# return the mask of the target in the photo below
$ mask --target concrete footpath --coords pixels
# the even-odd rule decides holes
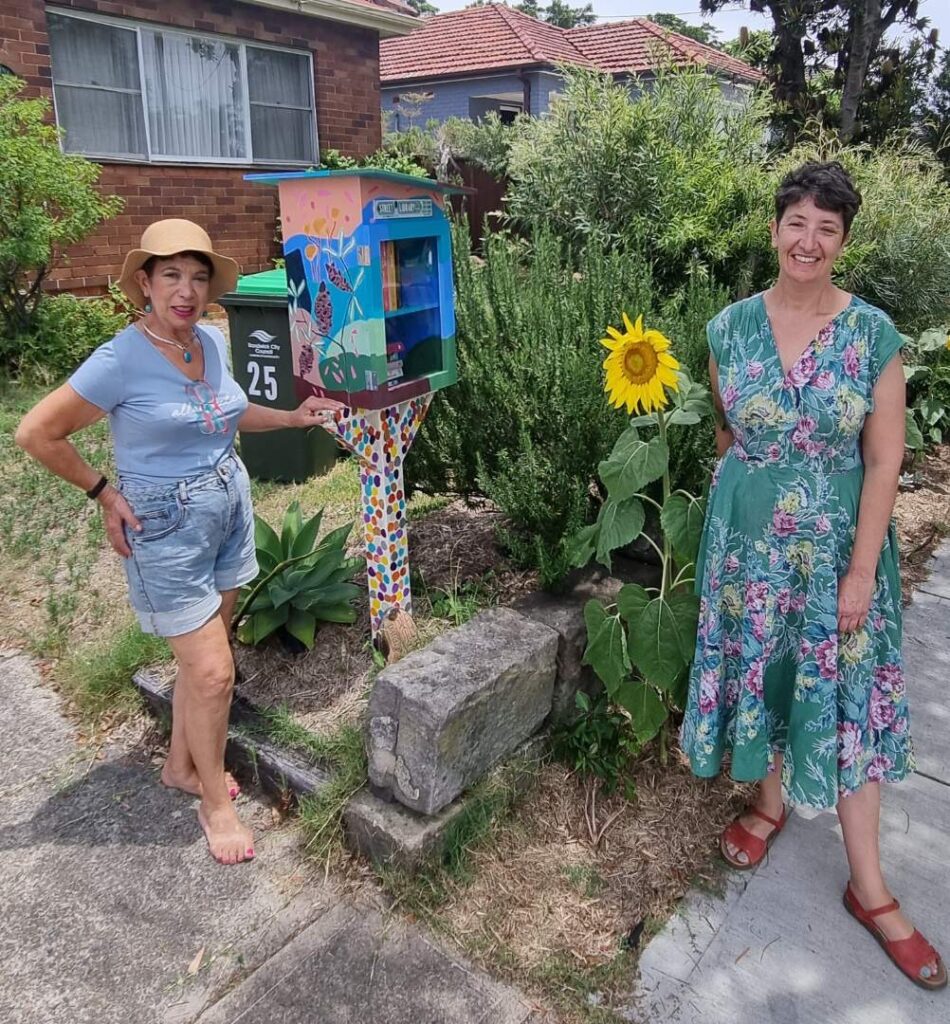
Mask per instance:
[[[160,786],[155,768],[133,749],[80,747],[54,696],[22,655],[0,655],[0,909],[0,1020],[5,1024],[456,1024],[518,1024],[537,1020],[519,995],[441,949],[431,938],[383,914],[370,900],[342,894],[302,858],[294,831],[274,823],[268,807],[242,795],[242,813],[255,829],[257,857],[251,864],[221,868],[211,860],[195,817],[193,799]]]
[[[679,1024],[944,1024],[950,1020],[950,988],[933,994],[917,988],[897,970],[869,934],[845,912],[841,900],[848,873],[836,815],[825,812],[809,820],[795,814],[763,864],[751,873],[728,872],[724,897],[692,890],[679,911],[645,949],[640,960],[639,998],[628,1017],[633,1021]],[[932,564],[933,572],[905,613],[904,648],[911,719],[918,763],[917,773],[902,784],[884,787],[881,837],[882,857],[888,882],[917,926],[950,961],[950,545],[945,545]]]

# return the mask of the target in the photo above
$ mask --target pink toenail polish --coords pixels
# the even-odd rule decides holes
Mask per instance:
[[[255,854],[253,849],[248,849],[245,854],[249,857],[254,857]]]

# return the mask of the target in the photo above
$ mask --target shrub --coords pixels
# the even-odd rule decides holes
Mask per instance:
[[[597,341],[621,309],[640,312],[680,343],[679,331],[691,331],[690,352],[705,351],[704,321],[723,304],[723,293],[696,274],[657,310],[650,268],[639,253],[607,248],[603,240],[593,239],[580,251],[539,227],[528,244],[497,233],[486,238],[484,261],[471,257],[465,230],[455,232],[459,383],[439,394],[406,462],[411,485],[433,493],[484,494],[499,506],[510,523],[503,537],[517,561],[539,568],[545,585],[554,585],[567,569],[564,541],[592,518],[597,466],[625,426],[622,418],[611,411],[603,392],[602,350]],[[699,477],[704,467],[684,453],[680,468]],[[691,357],[705,370],[703,359],[696,353]]]
[[[113,298],[80,298],[67,293],[44,297],[34,312],[32,332],[9,342],[0,339],[2,359],[7,368],[22,375],[49,383],[68,374],[99,345],[113,336],[130,321],[127,312],[117,306]]]
[[[0,210],[0,337],[8,340],[31,332],[33,319],[41,299],[43,283],[65,248],[81,240],[104,219],[117,214],[123,203],[117,196],[102,196],[96,189],[100,167],[80,156],[62,153],[57,130],[50,120],[51,107],[47,99],[19,99],[24,82],[11,76],[0,75]]]
[[[507,172],[511,183],[506,198],[511,217],[521,226],[543,220],[562,236],[578,240],[596,238],[635,244],[653,264],[657,281],[674,288],[696,258],[738,289],[749,285],[763,254],[767,254],[768,177],[766,169],[769,100],[758,93],[742,104],[726,100],[716,80],[700,70],[662,72],[652,87],[645,87],[632,103],[627,87],[595,72],[572,70],[566,73],[564,92],[545,117],[517,123],[513,132]]]

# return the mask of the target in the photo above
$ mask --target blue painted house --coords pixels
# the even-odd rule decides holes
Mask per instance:
[[[501,4],[490,4],[422,18],[418,29],[404,37],[380,40],[381,104],[393,130],[404,130],[432,119],[442,121],[452,116],[477,119],[494,109],[505,122],[522,113],[542,115],[563,83],[557,66],[568,63],[611,73],[621,80],[633,77],[648,78],[660,62],[683,66],[701,66],[718,80],[727,94],[738,94],[763,81],[762,73],[721,51],[665,29],[644,18],[563,30]],[[423,103],[405,101],[406,95],[426,97]]]

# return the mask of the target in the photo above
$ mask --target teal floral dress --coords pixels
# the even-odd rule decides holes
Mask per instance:
[[[789,802],[823,809],[869,781],[899,781],[913,768],[901,651],[901,604],[896,535],[892,524],[882,549],[869,617],[860,632],[838,635],[837,624],[838,581],[848,570],[864,474],[860,443],[865,418],[873,409],[872,390],[883,368],[898,351],[902,341],[886,314],[857,298],[819,333],[787,374],[783,371],[761,294],[728,307],[708,324],[709,345],[718,369],[723,408],[735,441],[715,469],[698,563],[699,627],[681,743],[697,776],[711,777],[720,771],[725,752],[731,751],[731,777],[743,781],[762,779],[773,766],[775,753],[783,752],[782,781]]]

